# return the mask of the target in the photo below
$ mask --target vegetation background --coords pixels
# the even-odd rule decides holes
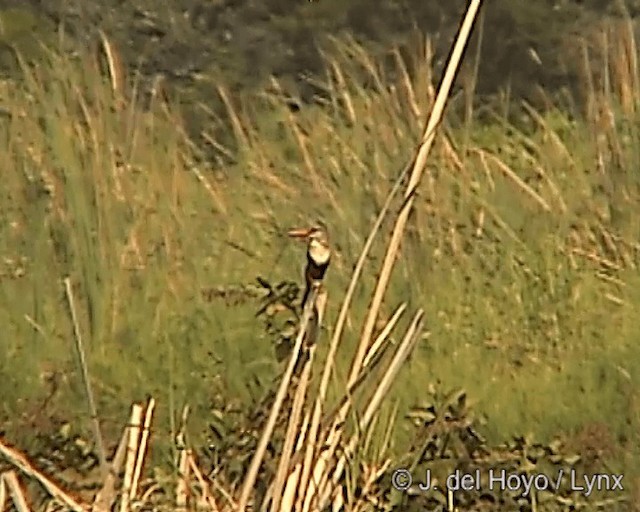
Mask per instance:
[[[338,255],[328,276],[330,325],[355,258],[391,183],[412,153],[465,2],[371,1],[186,1],[22,2],[0,1],[1,121],[0,326],[1,433],[36,454],[65,428],[85,436],[89,424],[81,392],[61,278],[70,275],[76,283],[102,421],[110,442],[115,442],[130,402],[151,394],[159,400],[159,428],[174,433],[184,403],[197,410],[189,427],[199,446],[211,446],[216,436],[231,438],[261,400],[280,368],[272,350],[281,317],[256,320],[255,277],[275,282],[299,280],[302,252],[282,239],[285,228],[321,215],[329,222]],[[638,368],[638,188],[640,79],[635,45],[637,2],[493,0],[483,8],[412,223],[387,308],[389,314],[401,300],[426,309],[428,330],[393,393],[401,412],[393,439],[399,461],[415,440],[415,424],[403,418],[412,407],[445,403],[451,392],[461,388],[472,405],[475,423],[493,445],[520,435],[548,444],[557,439],[593,464],[594,471],[624,471],[629,492],[640,489]],[[362,289],[353,313],[353,338],[369,295]],[[382,249],[372,257],[368,285],[372,284]],[[110,70],[105,48],[112,48],[116,66]],[[156,450],[169,461],[171,446]]]

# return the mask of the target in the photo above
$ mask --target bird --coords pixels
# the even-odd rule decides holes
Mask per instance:
[[[293,238],[302,239],[307,241],[307,251],[306,255],[307,261],[305,272],[305,282],[306,288],[302,300],[302,312],[304,310],[308,299],[314,286],[321,283],[330,264],[332,252],[330,247],[327,229],[323,224],[319,223],[309,228],[296,228],[288,231],[288,235]]]

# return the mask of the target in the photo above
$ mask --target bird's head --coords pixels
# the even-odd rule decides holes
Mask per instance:
[[[323,263],[329,260],[331,250],[330,248],[327,230],[323,225],[319,224],[309,228],[298,228],[289,230],[288,235],[291,237],[307,241],[309,254],[319,263]]]
[[[288,236],[290,237],[308,241],[309,243],[314,240],[318,242],[323,244],[328,245],[328,236],[326,228],[319,224],[313,226],[309,228],[298,228],[292,229],[288,231]]]

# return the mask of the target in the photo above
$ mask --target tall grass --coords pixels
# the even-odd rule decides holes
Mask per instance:
[[[149,392],[158,399],[163,428],[171,429],[176,413],[186,401],[200,409],[193,431],[202,431],[210,398],[219,392],[246,401],[280,369],[250,303],[207,302],[202,289],[251,283],[258,274],[275,280],[299,278],[301,255],[282,240],[284,229],[321,215],[330,226],[337,254],[326,284],[332,298],[345,287],[353,263],[397,173],[407,162],[433,99],[428,42],[423,40],[410,60],[393,51],[393,73],[353,41],[340,40],[326,54],[326,76],[315,85],[324,91],[322,101],[293,114],[284,103],[276,81],[258,97],[232,98],[219,88],[239,151],[235,154],[205,133],[215,150],[233,158],[224,168],[205,162],[182,128],[180,117],[160,92],[143,103],[134,77],[125,77],[107,50],[70,59],[52,52],[36,67],[23,64],[21,81],[0,83],[8,115],[0,120],[0,164],[4,180],[0,200],[0,296],[2,411],[8,430],[54,418],[84,417],[75,403],[81,392],[73,357],[72,330],[65,307],[63,277],[73,281],[100,414],[121,424],[127,403]],[[485,430],[494,440],[525,432],[544,439],[595,422],[604,421],[634,456],[616,463],[637,470],[638,394],[639,232],[637,164],[639,159],[637,50],[630,25],[596,27],[582,48],[585,113],[552,106],[540,112],[524,104],[522,119],[505,118],[498,107],[490,122],[473,122],[462,130],[450,124],[437,140],[409,222],[395,275],[381,313],[381,325],[402,301],[425,310],[427,331],[393,390],[401,411],[425,399],[429,388],[464,387],[486,421]],[[355,349],[357,320],[364,311],[383,247],[376,245],[347,323],[346,346]],[[344,387],[350,369],[339,361],[333,394]],[[393,438],[400,453],[408,436],[401,421]],[[326,325],[332,325],[337,305],[328,303]]]

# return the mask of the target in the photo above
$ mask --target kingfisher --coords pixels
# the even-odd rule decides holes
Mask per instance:
[[[305,276],[306,286],[302,301],[302,311],[304,311],[305,306],[314,285],[320,283],[323,279],[330,262],[331,256],[331,250],[327,230],[322,224],[319,223],[311,228],[300,228],[289,230],[288,235],[293,238],[303,239],[307,241],[307,263],[305,271]]]

